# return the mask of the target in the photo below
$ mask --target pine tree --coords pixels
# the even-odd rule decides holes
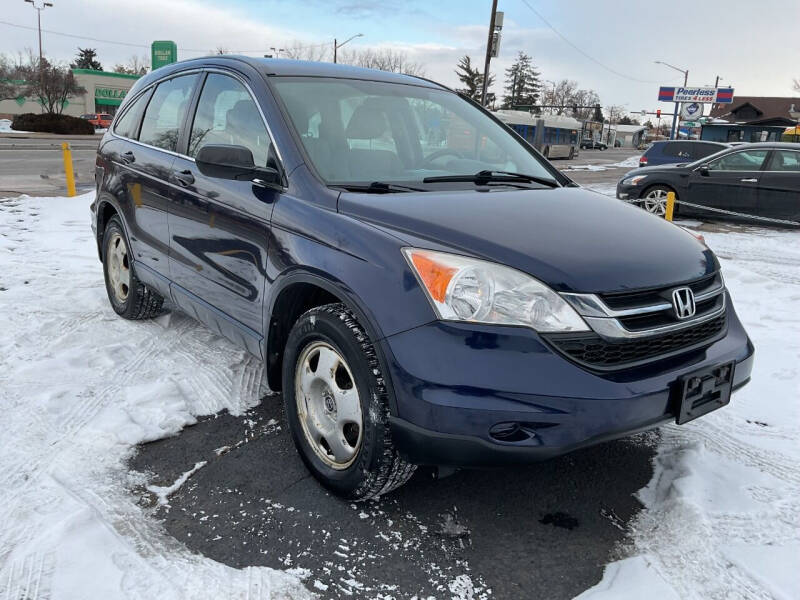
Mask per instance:
[[[86,69],[102,71],[102,64],[96,59],[97,55],[96,49],[88,48],[85,49],[78,47],[78,53],[74,62],[70,64],[70,68]]]
[[[483,75],[477,68],[472,66],[471,59],[467,54],[461,58],[455,71],[459,79],[465,87],[457,90],[464,95],[477,102],[481,102],[483,79]],[[494,98],[494,94],[487,92],[487,104],[491,104]],[[488,82],[487,89],[491,87],[494,82],[494,77],[490,75]]]
[[[503,108],[508,108],[519,105],[532,105],[537,104],[541,92],[540,74],[532,63],[532,58],[524,52],[520,51],[514,63],[505,72],[506,77],[505,94],[503,100]]]

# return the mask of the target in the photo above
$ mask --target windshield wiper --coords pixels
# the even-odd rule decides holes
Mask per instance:
[[[536,183],[553,188],[560,187],[558,182],[552,179],[519,173],[506,171],[490,170],[483,170],[471,175],[452,175],[428,177],[423,179],[423,183],[450,182],[471,182],[477,185],[483,185],[493,182],[515,182]]]
[[[386,193],[409,192],[423,192],[427,190],[420,188],[379,181],[373,181],[367,185],[355,184],[336,184],[336,187],[341,187],[351,191],[366,193]]]

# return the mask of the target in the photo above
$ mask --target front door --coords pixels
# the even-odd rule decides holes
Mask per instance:
[[[193,159],[201,147],[208,144],[224,144],[244,146],[251,151],[256,165],[276,166],[271,140],[260,111],[246,87],[233,76],[212,72],[206,76],[188,132],[187,155],[176,158],[172,168],[173,196],[169,218],[172,274],[174,295],[179,303],[191,302],[200,319],[257,354],[264,331],[262,306],[265,292],[267,255],[271,212],[280,192],[246,182],[208,177],[200,173]]]
[[[762,149],[736,151],[722,156],[707,163],[707,171],[699,167],[693,170],[689,177],[688,188],[688,202],[717,209],[750,215],[755,214],[757,201],[759,180],[762,174],[761,170],[769,151]],[[711,217],[718,213],[700,210],[700,215]]]
[[[767,217],[796,221],[800,222],[800,151],[792,150],[775,150],[767,167],[761,177],[757,205],[759,215]]]

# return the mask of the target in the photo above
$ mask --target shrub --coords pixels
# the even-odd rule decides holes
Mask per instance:
[[[90,135],[94,134],[94,126],[86,120],[80,118],[64,115],[46,113],[42,114],[27,113],[14,116],[11,126],[12,130],[35,132],[45,132],[61,134],[85,134]]]

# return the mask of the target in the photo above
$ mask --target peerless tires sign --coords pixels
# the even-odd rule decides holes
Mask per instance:
[[[696,87],[692,88],[688,87],[668,87],[662,86],[659,90],[658,100],[665,102],[694,103],[733,103],[733,88]]]

